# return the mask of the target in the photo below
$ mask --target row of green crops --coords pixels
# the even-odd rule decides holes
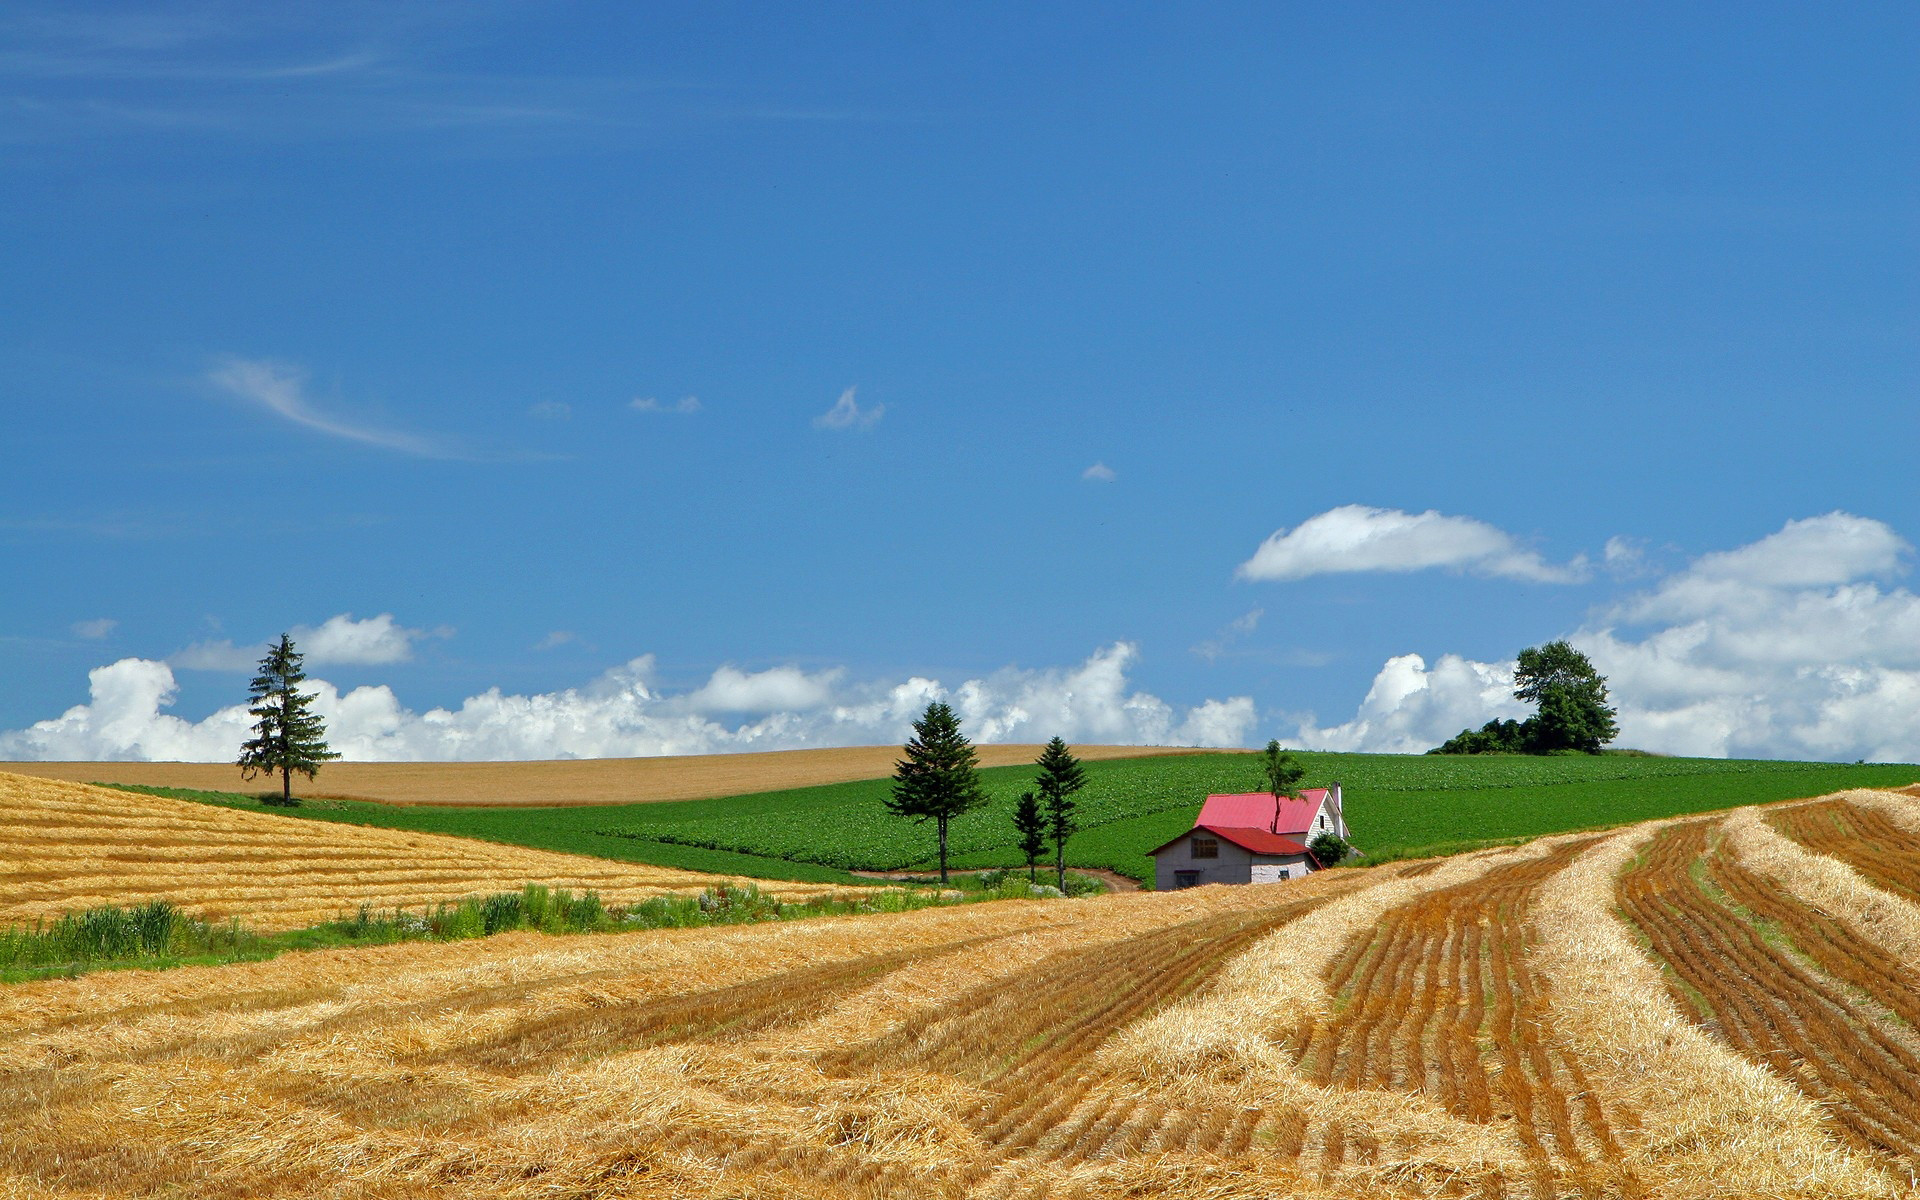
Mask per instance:
[[[1300,753],[1310,787],[1340,781],[1355,842],[1374,860],[1467,843],[1501,840],[1812,795],[1852,787],[1903,786],[1920,780],[1920,767],[1607,755],[1566,757],[1379,755]],[[695,801],[587,807],[399,807],[343,801],[293,810],[287,816],[453,834],[613,859],[769,878],[858,883],[848,871],[924,870],[935,855],[934,829],[889,816],[881,806],[890,782],[881,779]],[[1148,851],[1187,828],[1208,793],[1259,790],[1263,785],[1257,754],[1197,753],[1087,763],[1089,784],[1079,797],[1082,831],[1069,844],[1069,866],[1112,869],[1142,880],[1152,877]],[[1032,767],[1003,767],[981,772],[991,803],[953,822],[950,835],[956,865],[988,867],[1017,864],[1010,814],[1019,794],[1032,784]],[[195,799],[259,808],[250,797],[175,792]]]
[[[1870,775],[1884,782],[1912,782],[1915,769],[1744,761],[1620,757],[1438,757],[1302,754],[1312,784],[1341,782],[1353,835],[1362,846],[1393,853],[1432,843],[1501,838],[1664,815],[1695,802],[1711,807],[1818,793]],[[885,817],[879,810],[885,780],[808,790],[834,803],[782,809],[771,804],[748,820],[733,812],[673,822],[655,820],[606,826],[601,833],[856,870],[890,870],[922,864],[933,852],[932,830]],[[1250,756],[1204,755],[1090,763],[1088,787],[1080,794],[1078,851],[1101,842],[1101,861],[1076,860],[1144,876],[1146,851],[1186,829],[1205,794],[1258,789],[1258,770]],[[965,862],[1005,861],[1015,845],[1010,818],[1019,793],[1032,785],[1029,774],[1017,768],[987,773],[991,803],[951,822],[950,851]],[[1139,829],[1144,836],[1107,847],[1096,831],[1109,828]],[[1173,822],[1142,820],[1175,813]]]

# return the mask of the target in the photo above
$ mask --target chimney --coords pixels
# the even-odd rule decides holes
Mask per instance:
[[[1337,830],[1343,838],[1346,834],[1342,804],[1342,796],[1341,785],[1337,782],[1332,782],[1329,791],[1329,800]]]

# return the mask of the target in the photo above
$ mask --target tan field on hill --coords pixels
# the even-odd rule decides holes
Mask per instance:
[[[297,794],[407,804],[482,805],[583,805],[702,799],[890,776],[901,751],[897,745],[716,755],[520,762],[418,763],[337,762],[326,765],[314,781],[295,778]],[[51,779],[249,793],[279,789],[276,779],[244,781],[238,768],[227,764],[100,762],[21,763],[0,763],[0,770]],[[1074,753],[1084,761],[1172,754],[1219,753],[1194,749],[1127,746],[1074,746]],[[1036,744],[978,745],[982,766],[1032,764],[1042,748]]]
[[[262,930],[304,927],[372,903],[376,908],[419,907],[464,896],[520,889],[526,883],[598,891],[608,903],[624,903],[666,893],[696,894],[728,877],[515,847],[462,838],[295,819],[0,772],[0,925],[19,924],[101,904],[129,904],[166,897],[197,916],[238,916]],[[767,884],[765,890],[795,898],[825,891],[817,885]]]
[[[1920,1159],[1920,820],[1913,797],[1853,792],[1813,802],[1684,819],[1271,885],[991,904],[770,925],[563,938],[532,935],[284,956],[269,963],[151,973],[119,972],[0,988],[0,1195],[23,1197],[624,1197],[1268,1200],[1275,1197],[1910,1197]]]

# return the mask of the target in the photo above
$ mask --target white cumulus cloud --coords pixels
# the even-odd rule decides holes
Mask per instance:
[[[318,626],[296,625],[286,632],[309,667],[333,665],[384,665],[411,660],[415,642],[428,636],[450,636],[451,630],[428,631],[401,626],[391,613],[384,613],[360,621],[349,614],[336,614]],[[169,657],[168,664],[194,670],[239,671],[253,669],[267,651],[267,641],[240,647],[229,640],[199,642]]]
[[[795,667],[778,667],[755,673],[744,672],[731,665],[724,665],[714,671],[707,683],[687,697],[688,705],[696,711],[706,713],[768,713],[782,710],[811,711],[829,703],[841,671],[832,670],[810,675]]]
[[[1920,761],[1920,595],[1876,580],[1901,570],[1909,545],[1884,523],[1843,512],[1786,523],[1782,530],[1742,547],[1701,555],[1685,568],[1600,613],[1568,638],[1604,673],[1619,716],[1621,745],[1686,755],[1833,760]],[[1513,662],[1485,663],[1447,655],[1430,671],[1418,654],[1389,659],[1352,720],[1328,727],[1303,723],[1299,744],[1332,749],[1407,751],[1427,749],[1466,727],[1528,712],[1509,696]]]
[[[1551,564],[1495,526],[1473,518],[1440,514],[1433,510],[1417,513],[1347,504],[1310,518],[1294,528],[1275,531],[1237,571],[1239,577],[1250,580],[1291,581],[1324,574],[1362,572],[1405,572],[1441,568],[1532,582],[1573,583],[1588,577],[1584,558],[1564,565]]]
[[[1249,741],[1257,715],[1250,697],[1210,700],[1183,711],[1131,686],[1126,673],[1139,654],[1130,643],[1115,643],[1072,668],[1010,669],[950,686],[929,678],[849,683],[838,670],[810,673],[786,666],[754,673],[723,665],[699,689],[671,695],[656,687],[652,656],[635,659],[582,686],[549,693],[516,696],[492,688],[453,707],[411,711],[388,686],[363,686],[344,693],[323,679],[310,680],[315,710],[327,721],[329,743],[349,761],[497,760],[665,755],[901,742],[930,700],[951,702],[975,741],[1040,741],[1057,734],[1074,742],[1238,746]],[[243,705],[234,705],[194,723],[167,713],[178,690],[169,664],[130,657],[90,672],[90,701],[26,729],[0,734],[0,758],[230,761],[251,722]]]
[[[843,431],[862,431],[870,429],[880,420],[885,411],[885,405],[881,404],[862,409],[856,401],[856,388],[849,387],[841,394],[836,402],[830,409],[814,418],[813,423],[816,428]]]
[[[1513,665],[1475,662],[1456,655],[1444,655],[1430,670],[1421,654],[1406,654],[1391,658],[1379,671],[1353,719],[1338,725],[1320,728],[1309,721],[1302,724],[1293,743],[1310,749],[1391,753],[1423,753],[1464,728],[1477,727],[1494,718],[1523,717],[1531,710],[1512,698]]]

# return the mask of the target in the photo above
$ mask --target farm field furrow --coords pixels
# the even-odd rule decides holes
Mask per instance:
[[[1492,869],[1476,880],[1427,892],[1414,902],[1391,910],[1335,961],[1326,981],[1341,1006],[1332,1021],[1304,1022],[1291,1034],[1300,1069],[1313,1083],[1342,1088],[1423,1091],[1464,1121],[1500,1122],[1514,1134],[1530,1167],[1527,1179],[1489,1179],[1493,1190],[1548,1197],[1567,1194],[1641,1195],[1640,1185],[1623,1165],[1616,1127],[1622,1118],[1596,1098],[1579,1058],[1553,1038],[1549,990],[1528,964],[1528,904],[1541,884],[1594,842],[1588,839],[1564,842],[1548,854]],[[1330,1130],[1323,1134],[1331,1167],[1376,1161],[1385,1148],[1372,1134]]]
[[[1837,798],[1775,809],[1768,816],[1778,830],[1810,849],[1845,862],[1879,886],[1912,901],[1920,902],[1920,873],[1915,872],[1915,861],[1920,858],[1920,836],[1877,813]]]
[[[1621,905],[1671,971],[1675,1002],[1699,1009],[1710,1027],[1748,1058],[1766,1066],[1830,1108],[1833,1121],[1855,1145],[1920,1165],[1920,1057],[1882,1026],[1845,977],[1835,978],[1819,968],[1823,959],[1831,963],[1845,941],[1846,930],[1822,929],[1819,915],[1804,913],[1787,897],[1764,895],[1766,885],[1713,850],[1714,829],[1711,822],[1687,822],[1662,832],[1649,847],[1643,861],[1624,874],[1617,889]],[[1808,952],[1811,961],[1779,944],[1747,914],[1734,910],[1743,898],[1758,900],[1781,935]],[[1839,967],[1882,996],[1907,983],[1903,973],[1879,978],[1864,968]]]
[[[732,879],[443,836],[309,822],[103,788],[0,773],[0,925],[29,923],[87,907],[165,897],[196,916],[239,916],[260,930],[295,928],[338,917],[364,904],[378,908],[423,907],[458,897],[519,889],[525,883],[599,892],[608,902],[629,902],[667,893],[691,894]],[[792,898],[820,893],[818,885],[771,885],[768,889]]]
[[[0,987],[0,1195],[50,1200],[498,1198],[502,1200],[920,1200],[1252,1200],[1431,1197],[1861,1200],[1905,1195],[1920,1143],[1920,989],[1885,933],[1799,901],[1713,817],[1618,834],[1573,834],[1436,861],[1328,871],[1280,884],[1017,900],[757,924],[568,936],[528,933],[304,952],[234,966],[109,972]],[[1763,829],[1762,810],[1743,810],[1747,842],[1806,856]],[[1885,867],[1920,877],[1920,851],[1892,847]]]

